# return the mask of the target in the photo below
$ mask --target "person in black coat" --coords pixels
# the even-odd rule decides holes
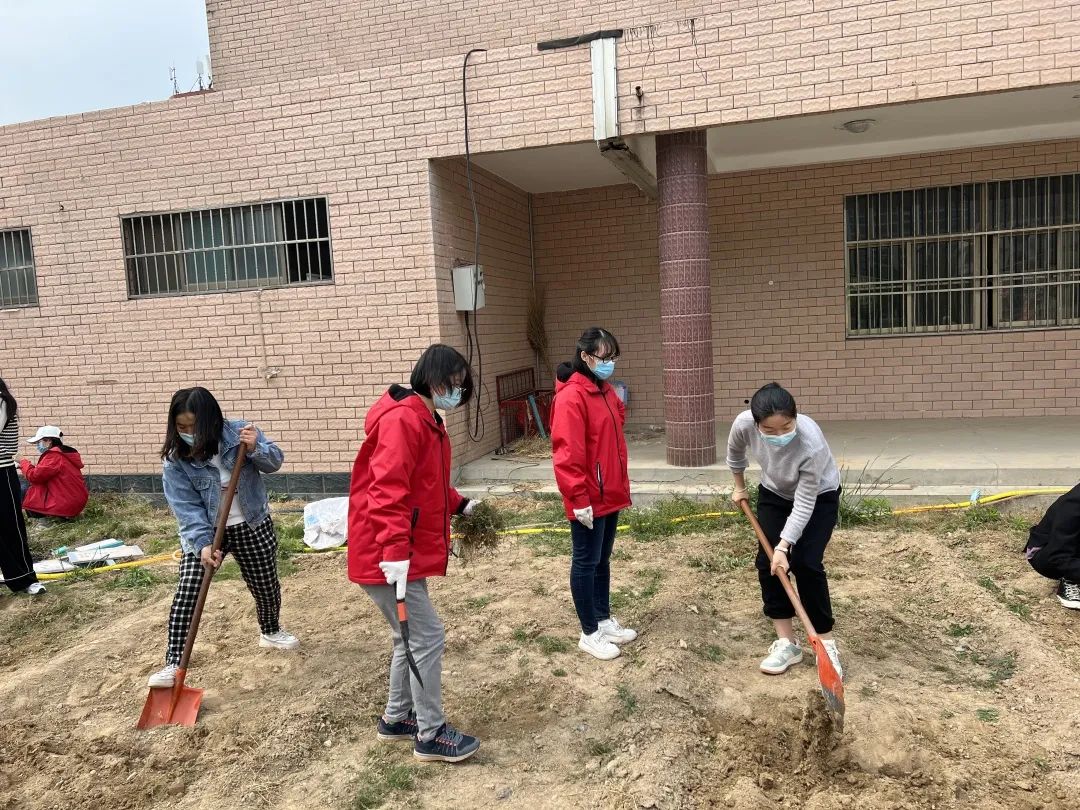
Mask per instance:
[[[1061,604],[1067,608],[1080,610],[1080,484],[1057,500],[1048,509],[1039,523],[1030,530],[1028,543],[1025,548],[1026,557],[1035,571],[1048,578],[1059,580],[1057,596]]]

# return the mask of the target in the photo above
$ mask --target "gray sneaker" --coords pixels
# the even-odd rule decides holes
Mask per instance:
[[[774,675],[784,674],[791,666],[802,662],[802,648],[797,644],[782,638],[773,642],[769,649],[769,654],[761,663],[759,668],[764,673]]]

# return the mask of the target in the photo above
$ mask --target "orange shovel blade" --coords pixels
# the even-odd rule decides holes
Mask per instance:
[[[822,640],[816,636],[812,636],[809,640],[814,650],[822,694],[831,713],[837,729],[842,731],[845,711],[844,688],[842,680],[828,655]]]
[[[183,684],[183,671],[178,671],[176,683],[172,688],[151,688],[137,724],[138,729],[143,730],[169,724],[191,726],[195,724],[203,696],[204,690],[199,688],[187,687]]]

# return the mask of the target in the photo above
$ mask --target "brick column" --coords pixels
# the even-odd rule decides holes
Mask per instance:
[[[658,222],[661,308],[667,460],[670,465],[697,467],[716,463],[716,453],[708,219],[706,133],[702,131],[658,135],[656,140],[659,201]]]

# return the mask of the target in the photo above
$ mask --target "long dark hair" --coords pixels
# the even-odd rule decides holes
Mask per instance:
[[[0,398],[6,406],[8,422],[17,414],[17,403],[14,397],[11,393],[3,379],[0,377]],[[5,425],[0,425],[1,430]]]
[[[581,352],[595,356],[609,356],[616,359],[620,354],[620,348],[617,340],[608,330],[594,326],[584,331],[576,344],[575,353],[571,365],[574,370],[595,381],[600,382],[586,363],[581,357]]]
[[[426,349],[415,365],[410,377],[410,387],[419,394],[432,399],[432,391],[437,388],[449,391],[455,377],[462,375],[462,405],[466,404],[471,398],[473,391],[473,382],[471,370],[465,357],[455,349],[445,344],[433,344]]]
[[[780,414],[790,419],[797,418],[797,407],[793,396],[785,389],[776,383],[772,382],[760,388],[753,396],[750,402],[750,409],[755,423],[759,424],[765,419],[774,414]]]
[[[161,458],[196,459],[202,461],[209,459],[218,453],[219,442],[224,426],[224,417],[219,404],[210,391],[202,387],[194,387],[179,390],[174,394],[170,403],[166,436],[161,452]],[[177,416],[184,413],[192,413],[195,417],[195,445],[190,447],[180,437],[176,425]]]

